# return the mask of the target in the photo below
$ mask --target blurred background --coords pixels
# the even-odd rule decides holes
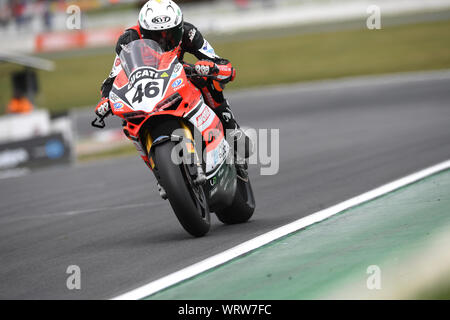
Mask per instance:
[[[110,71],[115,57],[114,48],[116,40],[124,29],[136,24],[138,12],[144,1],[128,0],[37,0],[0,0],[0,178],[20,176],[38,168],[97,160],[122,155],[136,154],[135,148],[122,134],[119,118],[108,117],[106,130],[97,130],[91,127],[90,122],[94,116],[94,109],[100,97],[100,86]],[[183,0],[179,0],[185,20],[194,24],[214,47],[217,54],[230,60],[237,70],[237,80],[227,86],[227,94],[248,89],[304,82],[317,82],[331,79],[422,71],[445,70],[450,69],[450,0]],[[342,97],[340,102],[344,107],[350,105],[357,109],[356,105]],[[394,95],[394,102],[403,107],[408,103]],[[330,165],[331,174],[326,176],[333,177],[341,170]],[[320,123],[327,129],[329,118],[328,113]],[[311,100],[317,104],[331,101],[324,101],[314,96]],[[234,109],[238,114],[246,106],[239,106]],[[325,165],[332,157],[328,155],[323,157]],[[390,121],[379,121],[388,129]],[[377,92],[366,93],[368,97],[376,97]],[[341,187],[337,177],[335,191]],[[404,90],[402,98],[406,97],[411,93]],[[365,115],[371,116],[372,104]],[[343,124],[340,128],[346,127],[347,123],[339,117]],[[368,142],[374,136],[367,132]],[[446,103],[447,95],[438,102]],[[338,147],[326,145],[330,151]],[[292,120],[287,116],[279,122]],[[398,127],[402,120],[390,126]],[[291,158],[286,157],[286,163],[291,164]],[[297,193],[305,194],[306,187]],[[399,113],[398,119],[403,119],[403,113]],[[315,137],[324,137],[323,131]],[[427,100],[432,94],[420,98]],[[368,153],[367,159],[375,158]],[[385,110],[379,109],[381,117]],[[294,181],[294,189],[299,183]]]

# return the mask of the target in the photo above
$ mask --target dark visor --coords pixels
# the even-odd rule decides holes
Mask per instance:
[[[177,47],[180,42],[182,38],[183,32],[183,23],[180,23],[179,25],[170,29],[162,30],[161,31],[157,30],[147,30],[141,27],[140,28],[143,39],[150,39],[156,41],[161,47],[165,51],[172,51],[176,47]]]

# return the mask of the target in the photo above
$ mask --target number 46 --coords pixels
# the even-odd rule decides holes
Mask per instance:
[[[160,92],[159,83],[157,82],[148,82],[145,86],[144,91],[142,88],[142,84],[139,84],[137,88],[136,87],[136,92],[132,100],[132,103],[137,103],[135,102],[141,103],[144,95],[148,98],[152,98],[156,97],[159,93]]]

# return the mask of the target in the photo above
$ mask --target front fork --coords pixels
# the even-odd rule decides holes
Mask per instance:
[[[148,162],[144,160],[154,173],[158,180],[157,172],[155,172],[155,164],[153,160],[153,149],[156,145],[170,141],[178,142],[178,146],[182,147],[183,153],[183,161],[188,169],[190,175],[193,179],[194,184],[201,185],[206,182],[206,177],[196,150],[192,133],[188,126],[185,124],[183,120],[179,120],[180,125],[183,130],[183,136],[173,134],[169,136],[160,136],[155,139],[153,139],[149,131],[147,129],[141,137],[144,142],[147,155]]]

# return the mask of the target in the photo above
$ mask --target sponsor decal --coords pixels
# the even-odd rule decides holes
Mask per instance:
[[[165,78],[169,76],[168,75],[167,72],[164,72],[161,76],[161,78]]]
[[[174,73],[176,73],[180,71],[182,67],[182,65],[183,64],[179,63],[175,65],[174,69]]]
[[[152,19],[152,23],[159,24],[161,24],[169,22],[172,19],[168,16],[162,15],[164,16],[158,16]]]
[[[109,97],[109,99],[113,102],[117,102],[115,101],[119,100],[119,97],[113,92],[110,92]]]
[[[215,166],[224,159],[225,159],[227,152],[227,146],[224,141],[226,140],[222,140],[220,146],[217,147],[214,151],[213,160],[214,166]]]
[[[114,64],[115,67],[118,67],[121,63],[120,58],[116,58]]]
[[[215,51],[214,50],[210,45],[206,39],[204,42],[204,44],[201,50],[203,53],[210,57],[216,57]]]
[[[114,103],[114,105],[113,105],[115,109],[119,109],[123,108],[124,104],[121,102],[116,102],[118,103]]]
[[[210,116],[210,109],[206,107],[205,107],[202,113],[198,116],[197,116],[196,120],[197,122],[197,126],[199,127],[205,123],[208,119]]]
[[[171,75],[171,79],[175,79],[176,78],[180,75],[182,67],[183,66],[179,63],[175,65],[173,72]]]
[[[123,50],[128,53],[130,53],[130,47],[129,49],[128,45],[121,44],[120,47],[121,45],[122,50]]]
[[[217,164],[219,160],[218,153],[217,149],[213,151],[213,166],[214,168]]]
[[[128,86],[128,90],[132,88],[136,82],[142,78],[150,78],[154,79],[156,75],[156,72],[152,70],[148,69],[142,69],[144,70],[139,70],[132,74],[132,75],[129,80]]]
[[[172,89],[173,87],[174,89],[178,87],[183,84],[183,79],[180,78],[180,79],[175,80],[172,85]]]
[[[193,41],[194,38],[196,33],[197,32],[195,28],[194,28],[190,30],[188,34],[188,37],[190,41]]]

